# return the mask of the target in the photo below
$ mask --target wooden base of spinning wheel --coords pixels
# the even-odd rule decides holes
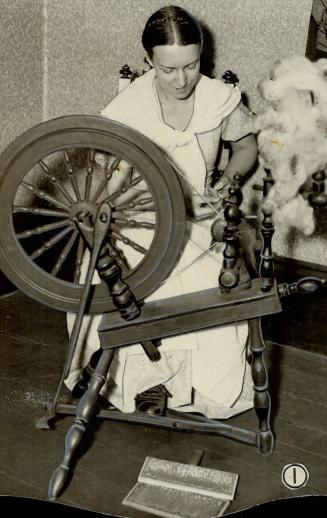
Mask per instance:
[[[88,424],[96,412],[98,396],[105,380],[113,357],[115,348],[157,338],[165,337],[237,321],[248,320],[250,329],[250,349],[252,356],[252,374],[255,392],[254,405],[259,421],[258,432],[230,425],[226,422],[169,410],[162,416],[139,413],[125,414],[115,410],[101,410],[97,415],[102,418],[116,421],[149,425],[182,431],[194,431],[219,435],[256,447],[262,455],[270,455],[274,447],[274,440],[269,421],[271,406],[268,390],[268,378],[263,359],[265,346],[261,333],[260,316],[281,311],[276,283],[268,294],[259,289],[261,280],[256,279],[250,289],[237,293],[219,294],[217,289],[207,290],[194,294],[175,297],[161,301],[152,302],[145,305],[141,315],[135,319],[127,322],[117,314],[107,314],[103,317],[99,330],[102,352],[99,362],[91,377],[89,387],[77,406],[58,405],[56,411],[61,414],[76,414],[75,420],[66,437],[64,459],[52,476],[49,488],[49,497],[53,499],[59,496],[64,490],[76,449],[82,440]],[[174,326],[170,325],[173,317]]]

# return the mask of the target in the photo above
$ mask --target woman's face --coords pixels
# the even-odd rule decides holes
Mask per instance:
[[[199,77],[200,61],[200,44],[181,45],[174,44],[172,45],[162,45],[154,47],[151,63],[156,72],[157,84],[160,90],[169,97],[181,100],[188,98],[194,89]]]

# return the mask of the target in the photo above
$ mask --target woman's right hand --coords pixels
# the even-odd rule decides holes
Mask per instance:
[[[196,194],[192,195],[191,202],[191,216],[196,220],[200,220],[209,218],[214,216],[218,216],[218,214],[222,213],[223,209],[222,201],[215,191],[211,189],[209,190],[207,189],[203,196]]]

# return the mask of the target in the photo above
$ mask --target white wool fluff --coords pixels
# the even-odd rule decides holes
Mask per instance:
[[[258,133],[259,161],[263,166],[271,171],[274,183],[264,204],[272,211],[275,224],[281,224],[297,228],[307,236],[314,232],[314,216],[312,208],[299,192],[300,188],[311,175],[318,171],[327,169],[327,59],[320,59],[315,63],[302,56],[292,55],[277,63],[271,74],[271,79],[259,82],[259,89],[263,98],[267,103],[266,108],[256,117],[255,126]]]

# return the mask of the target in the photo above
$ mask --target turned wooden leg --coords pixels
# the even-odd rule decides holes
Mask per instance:
[[[97,366],[102,353],[102,349],[99,349],[93,353],[89,362],[85,368],[83,369],[81,377],[74,387],[72,391],[72,395],[74,399],[78,399],[82,397],[85,392],[87,391],[92,375],[95,370]]]
[[[92,375],[88,390],[83,396],[79,402],[76,411],[76,417],[74,423],[68,431],[65,440],[64,457],[62,462],[53,473],[49,485],[49,490],[48,494],[50,499],[54,499],[60,495],[63,490],[68,477],[74,455],[83,438],[88,424],[95,412],[99,393],[105,381],[108,370],[114,354],[114,350],[105,350],[102,353],[96,369]]]
[[[269,386],[268,381],[268,376],[263,357],[265,346],[261,330],[261,322],[260,318],[256,318],[249,321],[250,333],[250,349],[252,353],[252,363],[251,368],[254,387],[254,405],[259,421],[258,446],[261,454],[269,455],[273,452],[274,446],[274,437],[270,427],[271,401],[268,390]]]

